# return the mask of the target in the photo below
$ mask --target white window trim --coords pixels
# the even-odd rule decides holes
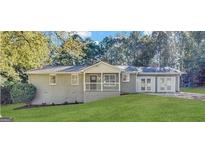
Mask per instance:
[[[71,74],[71,85],[79,85],[79,74]],[[72,81],[73,76],[76,76],[77,78],[77,83],[73,83],[73,79]]]
[[[116,86],[116,74],[104,74],[103,79],[103,85],[107,87],[112,87]],[[114,83],[110,82],[105,82],[105,76],[108,75],[109,76],[109,80],[110,80],[110,76],[113,75],[114,75],[115,81]]]
[[[173,80],[172,77],[159,77],[159,80],[158,81],[160,85],[159,85],[158,92],[172,92],[173,91],[173,88],[176,90],[175,87],[172,86],[175,85],[175,81],[173,82]],[[161,81],[160,81],[161,79],[164,79],[164,81],[165,82],[163,86],[161,85]],[[167,81],[168,81],[168,79],[170,79],[170,85],[168,83]],[[168,88],[170,86],[171,89]],[[163,90],[161,88],[163,88]],[[174,83],[174,84],[171,83]]]
[[[56,85],[57,81],[57,79],[56,74],[49,74],[49,85]],[[50,77],[52,76],[55,76],[55,83],[51,83]]]
[[[130,82],[130,73],[124,72],[122,74],[122,82]],[[128,76],[127,80],[123,80],[123,75],[128,75]]]

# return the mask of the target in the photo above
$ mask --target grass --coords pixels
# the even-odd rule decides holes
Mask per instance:
[[[131,94],[92,102],[85,104],[68,105],[56,106],[42,107],[26,109],[14,110],[14,108],[24,105],[22,103],[10,105],[2,106],[2,115],[12,117],[16,121],[27,121],[31,122],[36,121],[40,122],[43,121],[52,121],[56,122],[61,121],[82,121],[86,122],[90,121],[95,122],[104,122],[102,121],[110,122],[123,122],[121,121],[130,122],[139,121],[143,122],[147,121],[151,122],[152,121],[158,122],[159,121],[205,121],[205,102],[198,100],[189,100],[176,98],[155,96],[148,95],[142,94]]]
[[[184,92],[197,93],[205,94],[205,87],[198,87],[196,88],[182,88],[181,90]]]

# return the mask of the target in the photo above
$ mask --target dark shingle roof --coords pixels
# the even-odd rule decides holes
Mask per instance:
[[[122,70],[122,71],[129,72],[136,72],[137,71],[137,67],[129,65],[118,65],[116,66]]]
[[[129,72],[135,72],[150,73],[178,73],[181,71],[172,68],[170,67],[137,67],[129,65],[118,65],[117,67],[121,69],[122,71]]]
[[[163,73],[166,72],[173,73],[171,72],[175,73],[179,73],[180,71],[177,70],[170,67],[138,67],[138,72],[143,72],[147,73],[152,72],[157,73],[155,72],[159,73]]]

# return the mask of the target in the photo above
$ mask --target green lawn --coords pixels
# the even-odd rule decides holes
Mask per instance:
[[[199,87],[197,88],[182,88],[181,91],[185,92],[198,93],[205,94],[205,87]]]
[[[205,121],[205,102],[197,100],[190,100],[174,98],[155,96],[148,95],[142,94],[131,94],[129,95],[120,96],[93,102],[85,104],[69,105],[56,106],[42,107],[27,109],[14,110],[17,106],[22,106],[23,104],[6,105],[2,107],[2,115],[12,117],[15,121],[78,121],[113,121],[148,121]]]

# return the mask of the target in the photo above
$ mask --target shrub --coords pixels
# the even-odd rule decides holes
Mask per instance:
[[[0,103],[3,104],[10,104],[12,103],[12,99],[10,93],[12,86],[15,82],[16,81],[9,81],[1,76],[0,77]]]
[[[8,86],[4,86],[6,87],[0,87],[1,89],[1,97],[0,95],[1,99],[0,97],[0,103],[3,104],[11,104],[12,102],[11,96],[10,93],[10,89],[12,89]]]
[[[62,104],[67,105],[69,103],[66,101]]]
[[[26,83],[18,83],[13,85],[10,93],[13,101],[13,102],[17,103],[15,102],[21,102],[30,103],[34,98],[36,94],[36,87],[34,85]]]

